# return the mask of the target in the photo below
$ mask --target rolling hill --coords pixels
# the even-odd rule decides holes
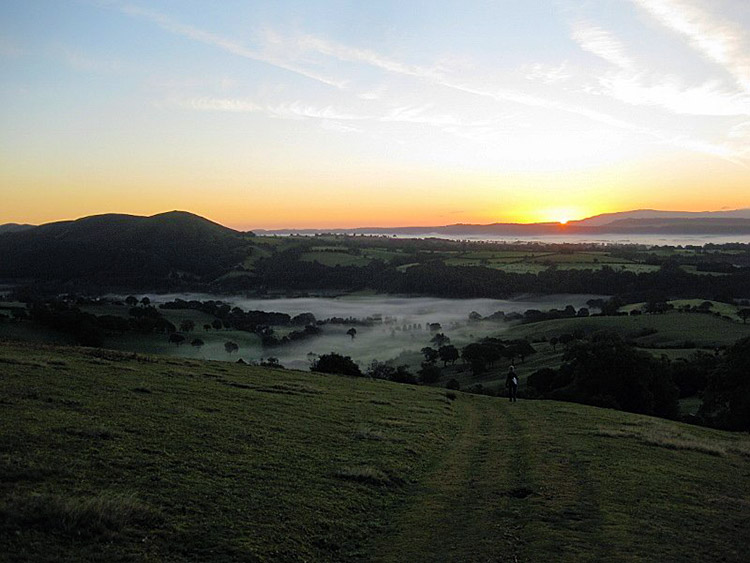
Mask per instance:
[[[93,216],[71,221],[51,223],[17,232],[10,232],[0,235],[0,278],[71,279],[81,278],[124,285],[134,281],[158,280],[171,276],[186,276],[196,278],[221,274],[244,259],[248,234],[238,232],[187,212],[174,211],[147,217],[117,214]]]
[[[653,418],[573,404],[524,400],[511,404],[501,399],[380,381],[258,368],[227,363],[169,359],[99,350],[0,343],[0,525],[1,561],[267,561],[746,561],[750,540],[746,527],[750,512],[750,438],[745,434],[724,432]]]

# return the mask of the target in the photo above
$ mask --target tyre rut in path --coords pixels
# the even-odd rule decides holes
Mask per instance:
[[[457,404],[465,421],[464,427],[429,476],[423,481],[422,488],[409,502],[394,524],[395,532],[386,539],[376,551],[376,561],[518,561],[522,537],[522,516],[525,499],[532,494],[526,470],[528,465],[526,435],[519,418],[501,413],[505,409],[524,409],[522,404],[510,404],[486,397],[468,396]]]

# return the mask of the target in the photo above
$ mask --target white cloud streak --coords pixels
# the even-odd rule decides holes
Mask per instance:
[[[727,21],[721,21],[712,14],[694,4],[679,0],[631,0],[663,25],[687,38],[690,45],[706,57],[722,66],[742,87],[746,92],[750,92],[750,46],[747,31]]]
[[[634,62],[626,53],[624,47],[620,41],[607,31],[599,27],[584,21],[578,21],[573,26],[573,30],[572,37],[580,46],[584,50],[591,53],[617,67],[624,69],[630,69],[634,67]]]
[[[269,55],[249,48],[240,43],[210,32],[177,21],[161,13],[128,4],[123,4],[118,7],[125,14],[150,21],[168,32],[183,36],[202,43],[213,46],[240,57],[274,66],[305,77],[338,88],[342,88],[346,85],[346,81],[337,80],[312,72]]]

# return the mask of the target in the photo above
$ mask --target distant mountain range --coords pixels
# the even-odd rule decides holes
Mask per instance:
[[[736,210],[713,212],[681,212],[675,211],[641,210],[603,214],[577,221],[571,221],[565,224],[555,222],[533,223],[456,224],[440,226],[392,227],[367,227],[348,229],[302,229],[256,230],[256,234],[314,234],[319,233],[390,234],[418,236],[461,236],[529,236],[574,234],[579,235],[616,234],[750,234],[750,208]]]

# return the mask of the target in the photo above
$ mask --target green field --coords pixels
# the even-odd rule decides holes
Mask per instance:
[[[224,363],[161,358],[99,350],[13,344],[0,342],[0,447],[0,560],[9,561],[640,561],[745,561],[750,547],[746,526],[750,513],[750,437],[641,416],[571,404],[537,401],[507,402],[500,399],[377,381],[263,369]]]
[[[711,348],[715,346],[728,345],[742,338],[750,336],[750,326],[716,316],[693,313],[681,313],[674,311],[665,314],[630,316],[612,316],[560,319],[537,323],[523,324],[513,327],[509,335],[515,338],[547,339],[580,330],[587,334],[603,330],[616,332],[625,338],[632,339],[638,346],[659,347],[677,347],[692,342],[698,347]]]

